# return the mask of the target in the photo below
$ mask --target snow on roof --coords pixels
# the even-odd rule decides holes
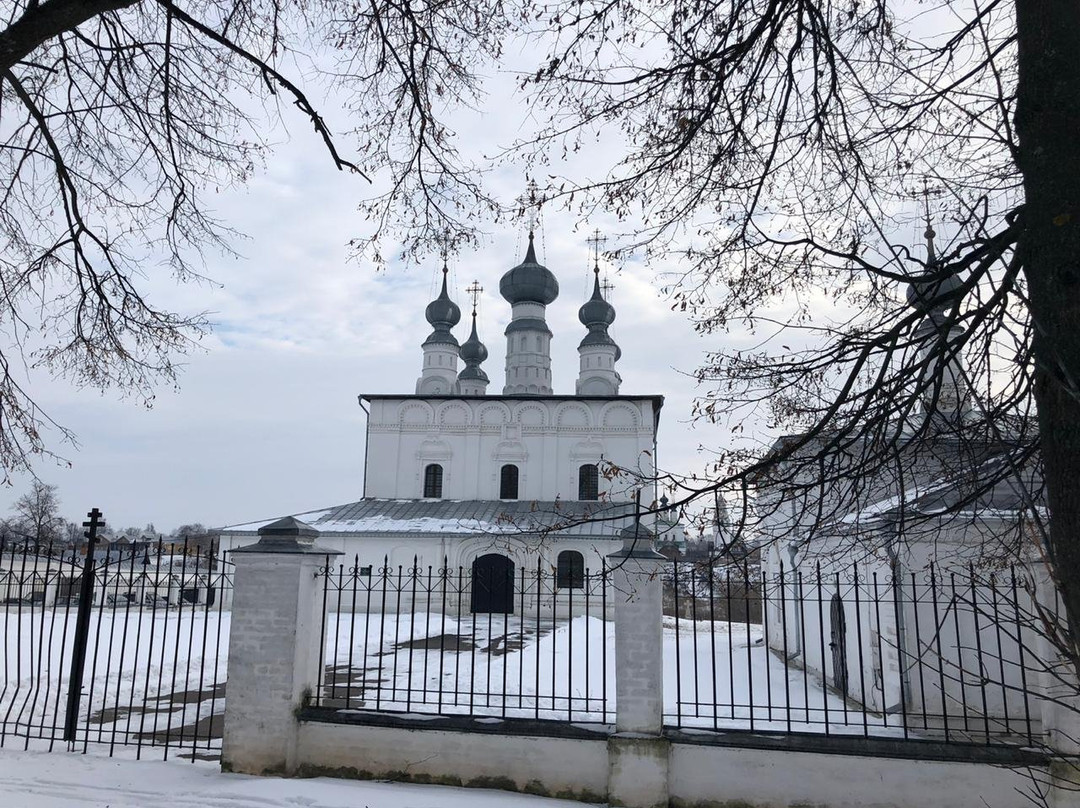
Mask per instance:
[[[1033,468],[1023,468],[1012,474],[1004,465],[1015,462],[1016,451],[998,453],[985,460],[975,468],[971,474],[956,474],[934,483],[910,486],[902,499],[900,495],[888,497],[849,513],[837,520],[845,525],[877,521],[888,514],[905,510],[926,516],[950,515],[987,519],[1013,519],[1034,505],[1037,510],[1046,510],[1041,501],[1041,480]]]
[[[459,535],[531,533],[558,530],[577,536],[617,538],[619,531],[632,522],[634,503],[530,501],[364,499],[336,507],[293,514],[295,518],[312,526],[324,535],[387,534],[455,534]],[[277,518],[223,527],[220,534],[252,534]]]

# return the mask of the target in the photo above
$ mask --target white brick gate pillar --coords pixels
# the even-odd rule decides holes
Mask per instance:
[[[1041,720],[1045,743],[1052,754],[1051,758],[1046,803],[1051,808],[1080,808],[1080,684],[1073,663],[1063,656],[1057,645],[1047,634],[1047,630],[1037,628],[1039,656],[1045,668],[1041,676],[1044,699],[1041,703]],[[1045,568],[1039,566],[1033,570],[1036,596],[1047,614],[1063,614],[1055,584]]]
[[[233,550],[231,556],[235,566],[228,663],[222,757],[222,770],[257,774],[294,772],[298,724],[296,714],[318,682],[323,655],[321,644],[321,583],[316,574],[330,555],[341,554],[314,545],[318,531],[290,516],[260,528],[258,543]]]
[[[609,738],[608,800],[611,805],[632,808],[665,808],[668,804],[668,770],[669,742],[662,736],[663,688],[662,575],[667,559],[653,550],[651,532],[638,524],[623,530],[624,549],[608,556],[615,607],[616,733]]]

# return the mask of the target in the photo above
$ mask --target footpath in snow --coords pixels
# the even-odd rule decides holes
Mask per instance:
[[[171,808],[582,808],[582,803],[488,790],[316,778],[306,779],[265,778],[221,773],[216,763],[181,761],[136,761],[63,752],[29,752],[1,749],[0,754],[0,806],[7,808],[159,808],[165,804]]]

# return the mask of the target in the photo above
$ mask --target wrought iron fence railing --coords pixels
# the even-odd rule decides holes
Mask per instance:
[[[138,756],[153,746],[167,757],[171,750],[193,755],[215,754],[220,748],[225,683],[233,564],[215,556],[212,549],[178,544],[172,553],[160,546],[129,553],[103,552],[101,561],[78,556],[67,545],[9,545],[0,540],[0,628],[3,634],[0,667],[0,746],[19,743],[26,747],[35,739],[45,741],[50,749],[58,742],[86,750],[90,744],[106,744],[110,753],[119,745],[134,746]]]
[[[982,574],[973,569],[894,574],[890,568],[784,570],[770,575],[748,565],[718,566],[672,562],[664,569],[664,723],[678,728],[859,735],[989,744],[1035,743],[1040,739],[1041,683],[1051,671],[1039,651],[1053,611],[1039,605],[1018,569]],[[474,567],[365,565],[355,560],[323,569],[325,669],[313,702],[320,706],[382,712],[511,717],[602,723],[615,721],[615,598],[630,596],[612,586],[612,570],[581,571],[574,580],[548,568]]]
[[[613,720],[608,694],[613,694],[613,630],[606,618],[611,604],[608,571],[575,570],[562,575],[539,565],[530,570],[492,561],[471,568],[442,566],[364,565],[357,560],[351,565],[340,564],[323,569],[325,669],[313,702],[318,706],[401,713],[512,717],[603,723]]]
[[[988,744],[1034,744],[1040,737],[1041,685],[1053,668],[1042,658],[1047,630],[1056,619],[1053,605],[1040,604],[1019,569],[982,573],[972,568],[942,571],[933,566],[916,573],[895,574],[890,568],[824,568],[819,564],[803,570],[780,569],[771,576],[751,567],[672,563],[665,580],[665,722],[676,727],[864,735]]]

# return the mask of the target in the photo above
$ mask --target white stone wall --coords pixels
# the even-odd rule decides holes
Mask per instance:
[[[740,806],[744,808],[801,808],[805,806],[827,806],[831,808],[988,808],[1023,808],[1034,803],[1021,791],[1032,784],[1028,771],[986,763],[936,761],[764,749],[734,748],[673,742],[669,765],[669,791],[673,806]],[[1030,772],[1045,778],[1046,773]]]
[[[998,572],[996,595],[985,582],[989,572],[976,566],[976,585],[973,591],[967,562],[978,563],[983,547],[975,525],[943,525],[936,543],[912,542],[900,552],[901,597],[895,602],[890,584],[893,570],[883,554],[856,550],[846,536],[823,536],[796,555],[794,568],[785,546],[769,546],[763,553],[763,567],[768,580],[766,613],[770,646],[830,684],[835,684],[832,647],[831,598],[839,593],[846,622],[845,642],[849,697],[875,711],[896,710],[904,697],[914,725],[921,725],[923,712],[955,716],[954,731],[966,715],[977,732],[984,717],[992,720],[1008,716],[1013,732],[1026,733],[1029,714],[1033,733],[1040,733],[1041,698],[1031,690],[1046,665],[1033,650],[1039,646],[1039,634],[1025,617],[1035,612],[1029,594],[1019,584],[1015,603],[1008,573]],[[937,605],[930,588],[929,564],[935,558],[941,559],[936,565]],[[852,564],[858,562],[858,593],[852,581]],[[784,584],[782,596],[778,581],[781,558],[784,566]],[[1017,643],[1017,605],[1024,624]],[[912,603],[912,574],[920,600]],[[979,605],[978,611],[970,607],[973,596]],[[901,660],[908,670],[902,682]],[[1021,694],[1029,690],[1027,708]],[[786,614],[776,607],[782,598]],[[1000,625],[990,618],[997,613]]]
[[[332,565],[371,567],[373,577],[377,578],[383,566],[388,565],[395,576],[399,566],[407,573],[415,565],[424,570],[431,566],[435,577],[444,563],[451,569],[455,581],[460,573],[468,585],[473,561],[482,554],[497,553],[507,556],[514,564],[515,586],[523,568],[529,581],[534,581],[538,566],[542,570],[548,588],[555,573],[559,553],[569,549],[582,553],[586,570],[592,577],[601,574],[606,556],[622,547],[619,540],[587,540],[549,536],[541,540],[530,537],[463,536],[454,534],[362,536],[323,533],[318,539],[319,546],[342,554],[331,559]],[[524,607],[526,613],[550,614],[552,609],[563,610],[573,600],[574,614],[584,613],[584,595],[582,590],[564,591],[554,594],[545,593],[539,601],[534,597],[528,597]],[[219,551],[226,557],[232,550],[253,544],[258,538],[255,533],[220,536]],[[606,609],[609,615],[614,607],[611,592],[605,604],[597,586],[590,594],[589,612],[598,615]],[[349,603],[337,604],[331,598],[327,603],[330,611],[351,607]],[[231,608],[231,590],[226,590],[218,595],[226,597],[222,608]],[[449,597],[446,608],[456,612],[457,602]],[[467,601],[462,608],[469,611]]]
[[[926,808],[933,805],[954,808],[1021,808],[1032,804],[1019,790],[1030,784],[1027,772],[985,763],[951,762],[747,748],[671,742],[666,784],[672,806],[740,806],[744,808],[795,808],[799,806],[827,806],[831,808]],[[329,772],[371,778],[389,777],[426,782],[511,788],[555,795],[601,798],[607,793],[609,745],[602,740],[459,732],[418,728],[330,724],[308,721],[300,723],[298,760],[304,773]],[[617,799],[612,805],[635,803]]]
[[[369,419],[364,497],[419,498],[423,495],[423,469],[429,462],[443,465],[443,498],[487,500],[499,498],[499,469],[508,462],[519,466],[519,500],[577,500],[579,468],[582,464],[609,461],[629,474],[600,482],[601,492],[614,500],[629,500],[639,481],[635,475],[652,476],[655,437],[653,399],[613,400],[564,398],[508,399],[504,398],[421,399],[373,399]],[[647,502],[653,498],[651,487],[643,495]]]
[[[608,750],[604,740],[458,732],[440,730],[329,724],[306,721],[300,724],[299,764],[308,774],[337,769],[355,776],[404,778],[418,781],[535,791],[571,797],[602,799],[606,792]]]
[[[432,566],[437,569],[445,563],[452,568],[462,567],[469,570],[476,557],[489,553],[498,553],[507,556],[514,564],[516,573],[522,568],[534,575],[538,564],[549,573],[554,573],[558,554],[564,550],[575,550],[582,553],[586,567],[591,574],[599,573],[605,556],[621,547],[621,540],[582,540],[549,536],[541,540],[531,537],[464,536],[459,534],[350,536],[323,532],[319,538],[319,546],[343,553],[334,563],[370,565],[377,569],[387,563],[395,568],[400,565],[407,569],[415,563],[422,567]],[[220,536],[220,553],[227,553],[237,548],[255,543],[257,536],[252,533]]]

